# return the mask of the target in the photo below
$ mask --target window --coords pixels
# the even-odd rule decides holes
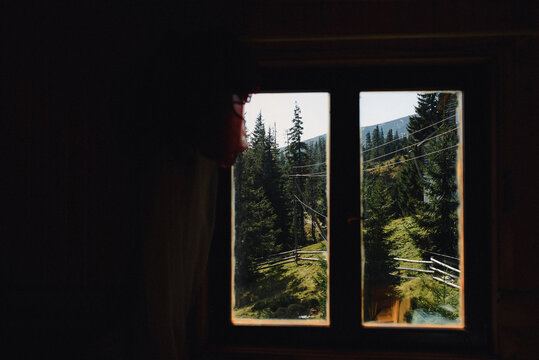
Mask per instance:
[[[462,328],[464,323],[464,290],[460,275],[464,268],[461,253],[463,247],[462,212],[464,205],[462,201],[462,162],[462,91],[388,91],[384,92],[360,92],[361,191],[362,201],[363,326],[417,326]]]
[[[220,345],[323,348],[338,347],[357,350],[471,352],[487,348],[490,340],[490,223],[489,154],[491,125],[489,121],[484,67],[468,65],[464,66],[433,66],[350,69],[265,69],[262,91],[270,93],[310,92],[328,94],[330,113],[327,160],[328,168],[327,236],[330,240],[328,290],[329,306],[327,323],[323,326],[305,326],[308,319],[294,319],[294,323],[251,323],[233,322],[232,312],[235,307],[232,297],[234,265],[230,235],[234,227],[232,201],[235,192],[232,174],[225,175],[222,185],[221,224],[210,261],[210,283],[209,306],[210,342]],[[453,234],[457,233],[457,244],[451,241],[450,250],[429,243],[423,228],[417,228],[417,243],[411,248],[412,241],[402,243],[409,252],[400,254],[390,251],[383,255],[389,266],[383,273],[386,278],[392,277],[400,281],[391,283],[394,291],[408,292],[409,304],[395,304],[397,294],[375,289],[376,285],[369,276],[372,263],[378,260],[376,253],[367,243],[374,231],[369,223],[369,212],[377,207],[373,197],[364,197],[377,181],[377,176],[390,176],[406,164],[413,165],[407,169],[422,175],[423,189],[414,195],[424,208],[435,206],[430,188],[436,186],[435,173],[424,167],[435,162],[434,154],[450,154],[456,157],[465,154],[459,161],[453,161],[453,192],[446,199],[457,207],[457,219],[452,212]],[[403,140],[396,149],[387,149],[375,155],[367,153],[367,141],[359,138],[368,133],[360,122],[360,94],[364,99],[377,92],[412,91],[425,95],[431,95],[449,106],[435,105],[452,120],[443,126],[424,124],[420,127],[433,130],[424,138],[414,138],[409,129],[406,144]],[[402,214],[427,216],[404,208],[400,215],[388,216],[392,223],[383,225],[384,231],[416,226]],[[407,275],[426,286],[418,289],[403,281]],[[393,139],[401,139],[404,133],[395,129],[392,133]],[[445,135],[449,133],[452,143],[444,147]],[[388,144],[388,131],[384,128],[384,145]],[[439,300],[428,302],[436,291]],[[304,219],[310,219],[309,211],[303,210]],[[429,315],[436,315],[436,320],[424,320]],[[362,236],[366,246],[362,248]]]
[[[244,116],[248,132],[250,148],[239,156],[233,169],[232,252],[233,256],[232,299],[232,322],[236,325],[329,325],[328,300],[328,264],[327,167],[327,139],[329,120],[329,93],[268,93],[253,95],[245,108]]]

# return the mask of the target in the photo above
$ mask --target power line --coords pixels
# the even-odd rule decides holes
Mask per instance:
[[[321,214],[316,211],[304,203],[295,195],[294,196],[300,204],[301,204],[305,212],[307,209],[308,208],[312,211],[326,218],[327,220],[327,216]],[[312,221],[314,221],[318,229],[319,233],[322,237],[323,239],[327,241],[327,239],[319,224],[317,219],[313,216],[312,217]]]
[[[459,143],[455,145],[451,146],[435,151],[422,155],[408,159],[407,159],[397,162],[389,164],[376,166],[364,169],[363,171],[373,170],[383,168],[400,164],[413,160],[420,158],[443,151],[451,149],[459,146]]]
[[[374,158],[367,160],[366,163],[385,157],[385,156],[393,154],[406,149],[417,145],[418,144],[423,143],[429,141],[446,134],[455,130],[459,128],[459,126],[458,126],[454,128],[437,135],[417,142],[396,150]]]
[[[298,174],[289,174],[288,177],[324,177],[327,175],[326,172],[318,172],[316,173]]]
[[[288,177],[324,177],[326,176],[325,172],[323,175],[309,174],[301,175],[303,174],[288,175]]]
[[[311,221],[315,221],[315,223],[317,227],[319,234],[325,241],[327,241],[326,234],[325,236],[323,231],[322,231],[317,219],[313,217],[313,220]]]
[[[327,216],[324,215],[319,213],[301,201],[297,196],[298,195],[293,194],[295,198],[299,201],[304,210],[306,211],[306,206],[314,212],[318,214],[327,219]],[[327,242],[327,239],[323,234],[322,228],[319,224],[317,219],[313,216],[312,215],[312,219],[315,220],[315,224],[316,224],[320,234]],[[300,195],[304,198],[304,195],[296,181],[294,181],[294,185],[295,185]]]
[[[312,211],[321,216],[327,219],[327,216],[322,214],[318,212],[308,205],[303,202],[295,195],[293,196],[304,206],[308,208]]]
[[[444,257],[460,261],[460,259],[456,257],[451,256],[443,254],[430,251],[419,249],[419,251],[428,253]]]
[[[302,168],[315,166],[320,165],[325,165],[326,163],[327,162],[323,162],[319,163],[307,165],[299,166],[292,166],[292,168]]]
[[[448,117],[426,126],[417,130],[406,135],[401,138],[398,138],[377,146],[364,150],[363,153],[365,153],[386,145],[393,142],[400,140],[405,137],[408,137],[419,132],[436,125],[442,122],[450,119],[456,116],[457,115],[452,115]]]

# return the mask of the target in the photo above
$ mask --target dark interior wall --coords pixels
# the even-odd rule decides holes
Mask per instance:
[[[144,70],[168,28],[190,33],[223,23],[252,45],[263,64],[356,65],[375,63],[442,61],[448,62],[480,60],[488,63],[492,73],[492,108],[494,115],[493,196],[494,262],[493,283],[494,352],[504,358],[533,358],[538,333],[539,273],[534,267],[537,250],[537,178],[531,174],[538,161],[536,108],[538,71],[537,8],[527,1],[358,1],[271,1],[193,2],[172,2],[156,5],[150,2],[78,5],[43,4],[38,6],[8,5],[2,13],[1,88],[4,166],[2,181],[5,225],[1,242],[2,296],[2,325],[12,349],[22,354],[97,355],[104,352],[124,357],[144,329],[137,300],[140,290],[141,223],[148,194],[143,189],[148,176],[125,144],[132,128],[128,124],[142,120],[139,92],[145,87]]]
[[[144,96],[153,59],[168,31],[176,30],[180,36],[194,34],[210,25],[218,27],[218,20],[211,21],[200,5],[171,2],[155,6],[147,2],[64,4],[52,2],[35,5],[20,3],[8,4],[2,12],[1,76],[2,80],[2,121],[5,138],[4,147],[3,196],[6,213],[5,232],[2,238],[2,324],[12,356],[24,358],[30,355],[52,354],[62,357],[98,357],[104,352],[123,356],[136,353],[133,344],[145,329],[141,293],[142,224],[148,215],[149,193],[145,185],[152,180],[143,159],[146,144],[136,144],[134,139],[141,128],[152,128],[152,117],[147,118]]]
[[[537,118],[534,102],[538,95],[537,79],[539,79],[539,42],[535,39],[516,39],[513,46],[505,55],[501,65],[499,89],[497,96],[498,112],[496,116],[500,123],[498,136],[499,170],[496,181],[498,185],[499,195],[495,228],[497,229],[497,263],[496,276],[497,286],[495,294],[498,343],[499,348],[504,357],[531,358],[536,356],[535,349],[539,333],[537,325],[539,296],[539,272],[535,267],[536,261],[538,230],[534,224],[538,213],[539,195],[535,188],[538,182],[536,171],[530,172],[528,165],[537,164],[539,153],[537,143],[533,140],[539,130],[538,122],[531,119]]]
[[[9,230],[3,253],[5,314],[3,323],[13,356],[25,357],[31,354],[83,354],[121,322],[121,304],[129,287],[133,242],[129,229],[129,203],[133,204],[124,162],[117,148],[108,102],[121,103],[122,94],[113,94],[114,80],[131,62],[127,53],[117,54],[126,47],[120,42],[132,42],[130,38],[121,33],[120,19],[99,16],[98,9],[43,5],[38,8],[21,6],[11,8],[12,12],[4,12],[9,32],[2,34],[8,50],[3,52],[2,75],[8,82],[3,85],[3,116],[9,129],[6,155],[12,165],[6,173],[8,180],[6,190]]]

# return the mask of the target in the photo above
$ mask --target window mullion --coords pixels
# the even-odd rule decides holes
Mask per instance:
[[[332,327],[340,334],[339,338],[343,341],[350,337],[356,337],[360,328],[361,298],[361,282],[360,223],[354,219],[360,217],[359,148],[359,132],[357,104],[358,100],[353,91],[340,87],[332,91],[330,136],[330,149],[330,236],[331,240],[330,257],[330,283]]]

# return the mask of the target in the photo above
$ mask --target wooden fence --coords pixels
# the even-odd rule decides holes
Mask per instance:
[[[415,273],[414,275],[396,274],[391,274],[398,277],[411,279],[420,278],[415,274],[426,274],[430,275],[430,279],[436,281],[440,282],[452,287],[460,289],[459,281],[461,272],[459,269],[431,256],[429,260],[416,260],[400,258],[394,258],[393,260],[401,262],[407,262],[413,264],[420,264],[429,268],[418,268],[402,266],[395,267],[400,272],[410,273]],[[256,265],[257,270],[273,267],[293,262],[297,264],[301,261],[327,261],[327,251],[304,251],[300,249],[295,249],[288,251],[272,254],[264,258],[259,258],[259,261]],[[301,255],[312,255],[315,254],[323,254],[323,258],[317,257],[306,257]]]
[[[287,251],[269,255],[265,258],[259,258],[260,262],[256,263],[256,268],[259,270],[272,267],[277,266],[288,263],[293,262],[299,263],[301,261],[326,261],[326,251],[303,251],[300,249],[295,249],[293,250]],[[306,257],[301,255],[311,255],[313,254],[322,254],[325,256],[323,258],[315,257]]]
[[[431,279],[445,284],[452,287],[460,289],[459,281],[461,271],[456,267],[448,264],[439,259],[430,256],[430,260],[415,260],[400,258],[394,258],[395,261],[412,263],[415,264],[420,264],[428,267],[427,269],[415,268],[402,266],[398,266],[396,269],[407,274],[410,272],[415,273],[429,274]],[[392,275],[404,278],[420,278],[414,275],[392,274]]]

